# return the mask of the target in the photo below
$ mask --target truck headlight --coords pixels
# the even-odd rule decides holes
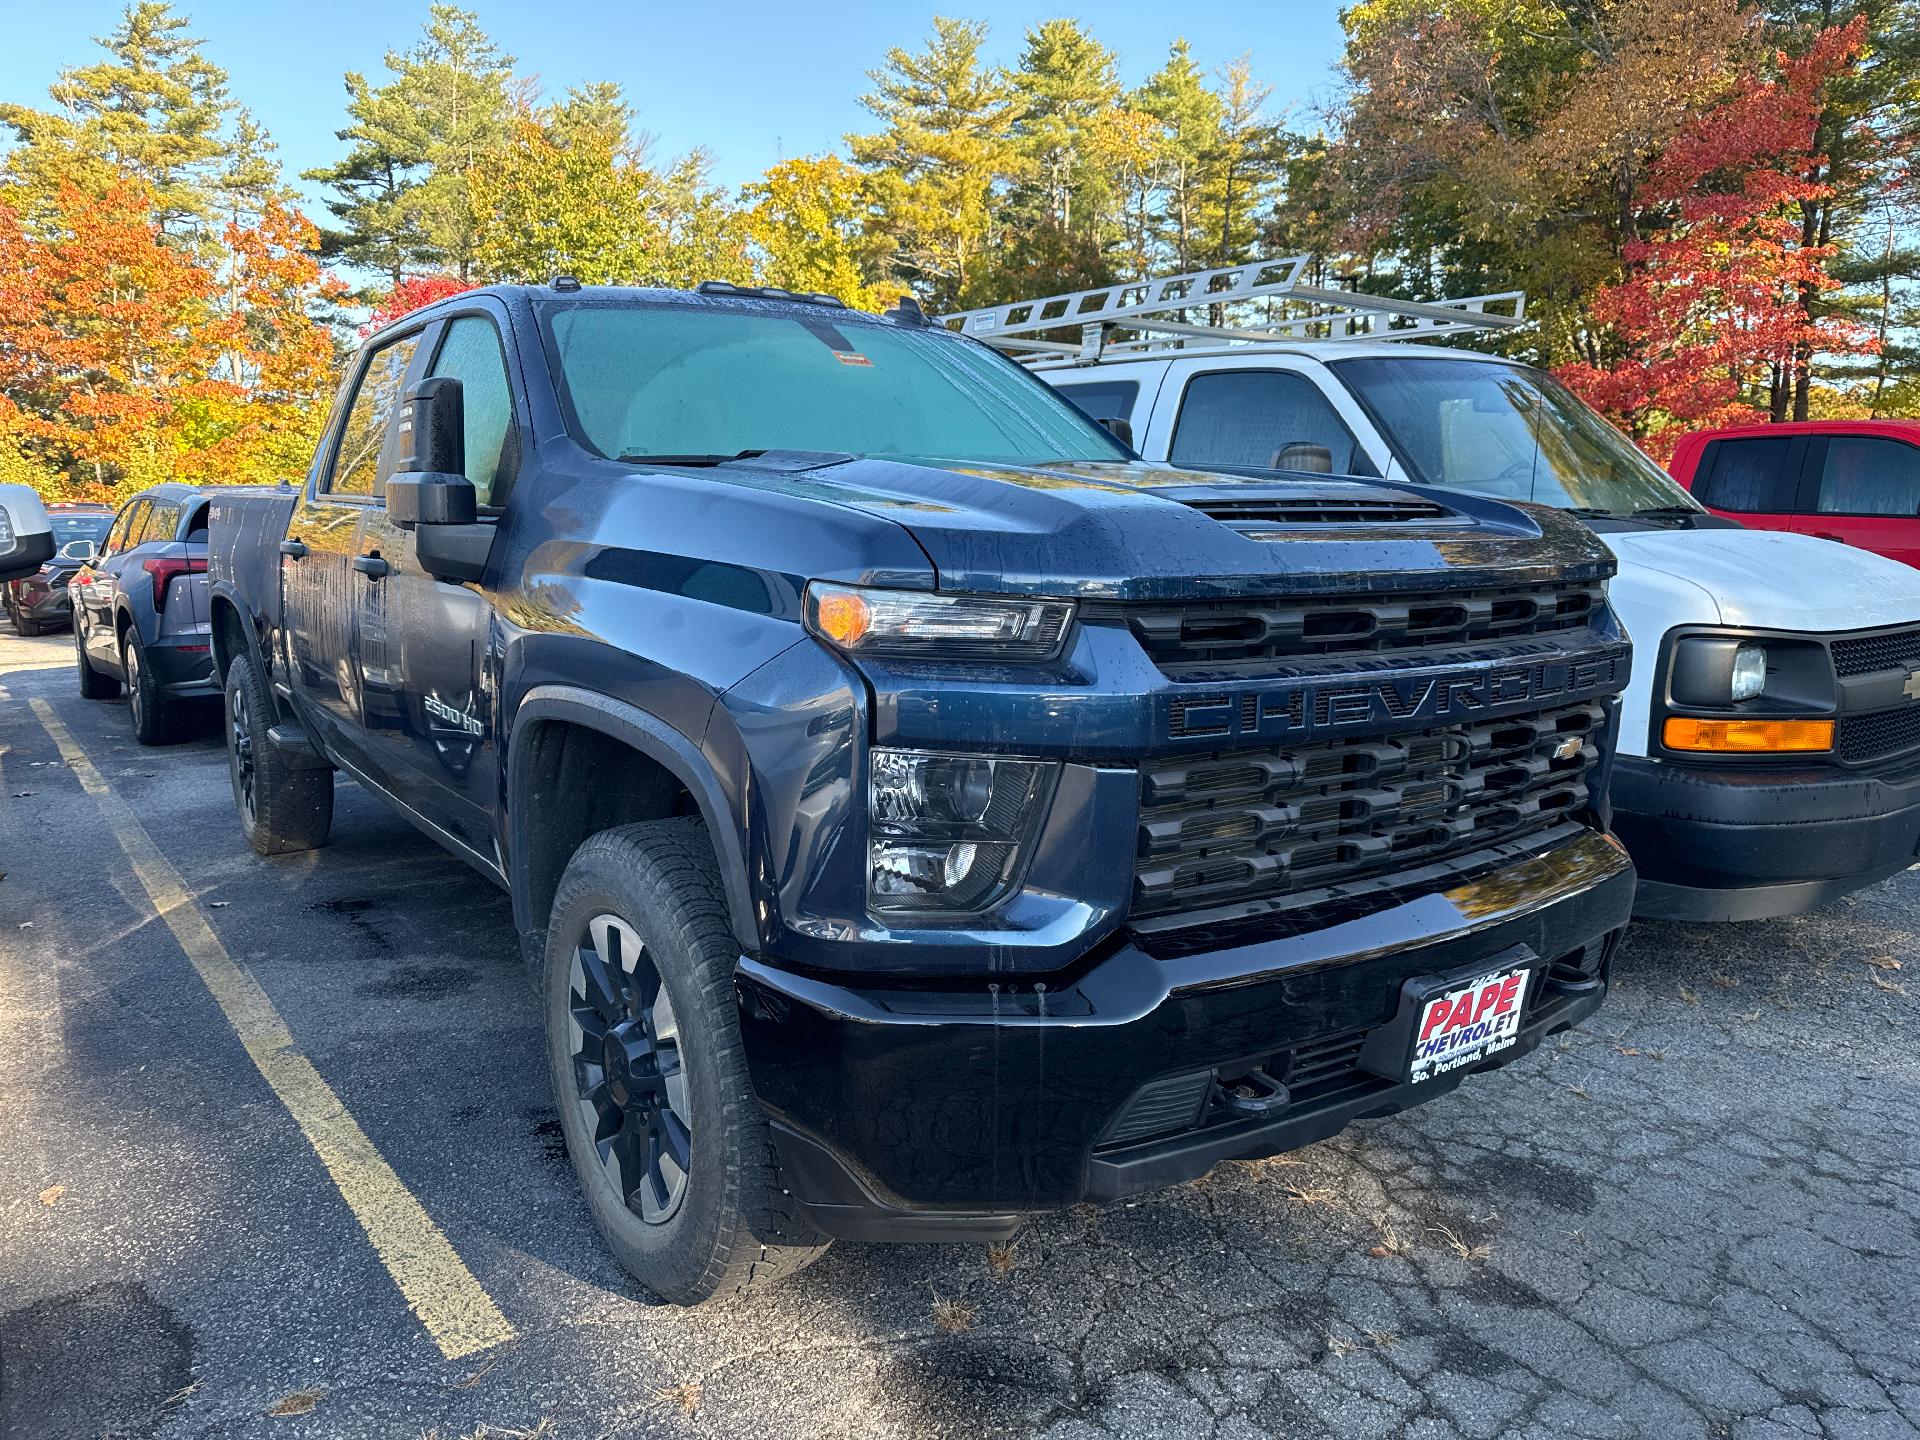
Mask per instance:
[[[869,806],[869,898],[875,911],[967,913],[979,910],[998,899],[1015,873],[1022,849],[1045,806],[1056,767],[1047,762],[877,748],[870,753]]]
[[[1001,661],[1050,659],[1058,654],[1073,617],[1072,602],[938,594],[813,583],[807,587],[805,609],[807,629],[848,653],[927,658],[975,658]]]
[[[1763,645],[1749,642],[1739,645],[1734,653],[1730,681],[1731,698],[1735,703],[1756,698],[1765,690],[1767,670],[1767,652]]]

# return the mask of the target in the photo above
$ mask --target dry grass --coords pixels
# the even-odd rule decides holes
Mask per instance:
[[[1328,1355],[1338,1358],[1344,1357],[1352,1354],[1359,1348],[1358,1344],[1351,1340],[1329,1334],[1327,1338]]]
[[[1458,1258],[1464,1261],[1484,1261],[1490,1258],[1491,1252],[1490,1247],[1484,1244],[1471,1245],[1452,1229],[1444,1225],[1429,1227],[1431,1232],[1441,1236],[1447,1248]]]
[[[703,1384],[698,1381],[689,1381],[655,1390],[655,1399],[665,1405],[677,1407],[682,1414],[690,1418],[697,1415],[703,1396]]]
[[[281,1418],[301,1416],[312,1412],[327,1392],[324,1388],[315,1387],[290,1392],[279,1399],[263,1413],[269,1417]]]
[[[1394,1332],[1382,1330],[1369,1330],[1365,1332],[1367,1340],[1377,1349],[1391,1349],[1399,1344],[1399,1336]]]
[[[986,1248],[986,1259],[989,1269],[998,1274],[1007,1274],[1014,1270],[1017,1264],[1016,1247],[1012,1242],[989,1244]]]
[[[1904,995],[1908,993],[1905,987],[1900,983],[1885,979],[1877,974],[1871,974],[1869,978],[1874,987],[1883,992],[1898,995]]]
[[[964,1299],[948,1299],[935,1294],[932,1307],[932,1318],[936,1328],[945,1333],[955,1334],[970,1330],[977,1315],[977,1307]]]
[[[1903,967],[1902,962],[1890,955],[1881,955],[1870,959],[1865,963],[1874,968],[1885,971],[1900,971]]]
[[[1383,1214],[1374,1218],[1373,1223],[1378,1233],[1378,1240],[1368,1253],[1373,1258],[1405,1258],[1409,1256],[1412,1248],[1400,1235],[1390,1220]]]
[[[1688,1005],[1699,1005],[1701,998],[1700,994],[1682,985],[1678,991],[1679,998]]]
[[[1339,1191],[1330,1187],[1298,1186],[1283,1186],[1282,1193],[1285,1197],[1303,1205],[1331,1205],[1339,1199]]]
[[[1735,977],[1724,973],[1716,972],[1709,975],[1710,983],[1719,988],[1726,989],[1738,988],[1741,982]]]

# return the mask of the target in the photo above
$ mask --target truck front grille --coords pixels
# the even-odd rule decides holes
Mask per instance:
[[[1359,880],[1519,838],[1567,821],[1588,804],[1588,772],[1597,762],[1606,713],[1600,704],[1587,703],[1402,736],[1158,758],[1144,767],[1133,912],[1136,918],[1191,914]]]
[[[1188,680],[1256,673],[1270,662],[1292,658],[1399,652],[1518,640],[1593,625],[1605,606],[1605,582],[1545,584],[1462,591],[1440,591],[1367,599],[1344,596],[1114,607],[1161,671],[1171,679]]]

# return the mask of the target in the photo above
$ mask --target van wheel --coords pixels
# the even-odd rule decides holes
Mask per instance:
[[[679,818],[624,826],[592,836],[576,851],[558,887],[549,925],[544,970],[546,1029],[554,1090],[566,1142],[596,1226],[619,1262],[652,1293],[672,1303],[692,1305],[745,1292],[797,1272],[829,1245],[785,1188],[765,1120],[751,1087],[735,1010],[734,969],[738,954],[709,837],[698,820]]]
[[[79,694],[84,698],[94,700],[110,700],[119,696],[120,686],[118,680],[97,670],[88,657],[79,621],[76,616],[73,629]]]
[[[334,803],[334,771],[328,766],[294,766],[269,737],[268,725],[272,710],[263,682],[249,657],[242,653],[229,664],[224,687],[224,723],[233,796],[245,838],[256,854],[270,856],[315,848],[327,842]]]

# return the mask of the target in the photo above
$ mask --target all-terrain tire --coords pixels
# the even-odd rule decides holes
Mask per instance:
[[[94,700],[112,700],[120,694],[120,684],[118,680],[97,670],[87,655],[77,614],[73,627],[79,695],[83,698]]]
[[[334,771],[330,766],[298,765],[271,739],[268,730],[272,710],[265,684],[248,656],[242,653],[229,664],[223,692],[224,728],[234,800],[245,838],[255,852],[265,857],[324,846],[330,831],[334,802]]]
[[[614,1256],[649,1292],[684,1306],[725,1299],[789,1276],[822,1255],[830,1242],[816,1230],[785,1186],[766,1122],[751,1085],[737,1018],[734,971],[738,955],[710,837],[698,819],[676,818],[625,826],[594,835],[579,847],[562,877],[550,915],[543,982],[550,1069],[565,1138],[595,1223]],[[683,1190],[669,1218],[651,1223],[633,1209],[595,1146],[592,1103],[583,1098],[585,1070],[574,1052],[581,1032],[575,1017],[576,956],[597,917],[613,916],[636,933],[674,1015],[679,1071],[685,1078],[690,1138]]]

